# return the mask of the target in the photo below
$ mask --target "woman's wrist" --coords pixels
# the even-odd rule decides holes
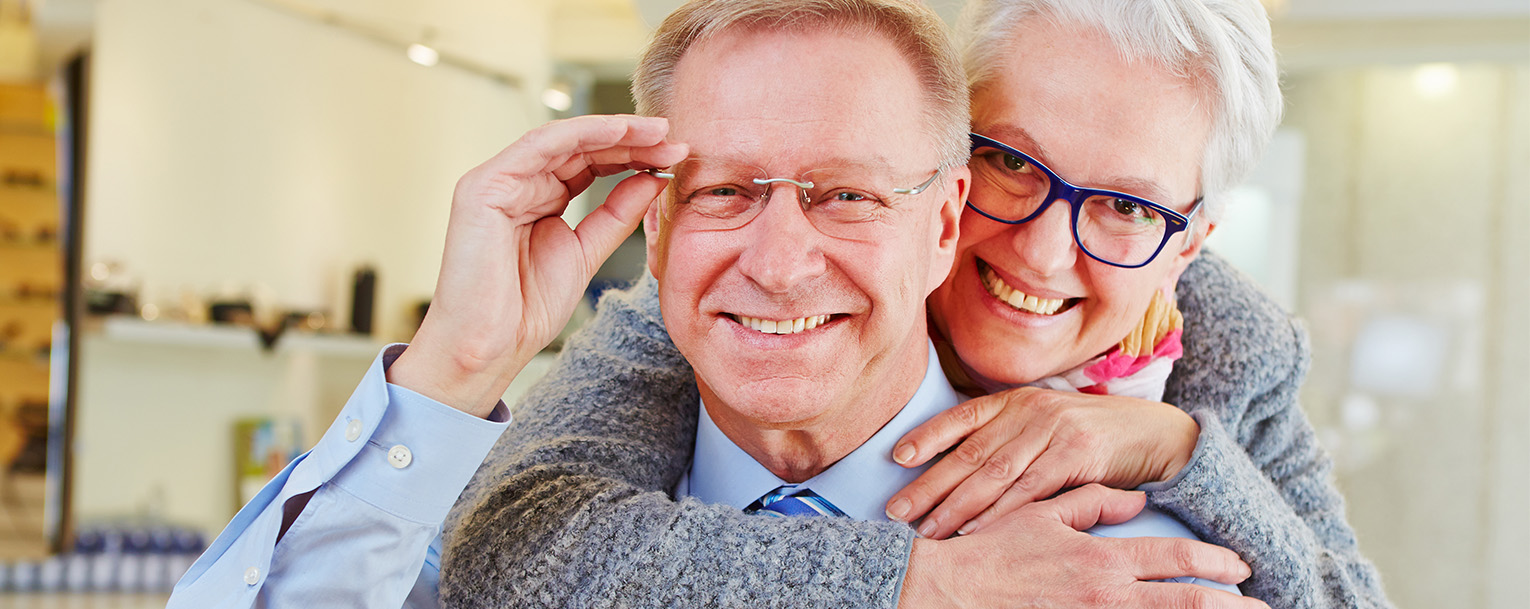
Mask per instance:
[[[1200,427],[1193,417],[1176,407],[1165,404],[1166,409],[1174,422],[1171,426],[1172,432],[1166,435],[1165,441],[1159,444],[1165,448],[1161,462],[1163,465],[1158,477],[1151,482],[1165,482],[1176,478],[1185,467],[1189,465],[1199,440]]]

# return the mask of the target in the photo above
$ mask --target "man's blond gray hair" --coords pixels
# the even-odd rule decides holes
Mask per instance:
[[[966,164],[970,151],[968,134],[970,122],[967,83],[954,45],[940,16],[916,0],[691,0],[671,13],[657,29],[641,58],[633,79],[632,91],[639,115],[668,116],[675,70],[682,57],[693,46],[733,27],[796,31],[827,27],[851,32],[881,34],[894,43],[911,66],[924,89],[926,130],[936,143],[942,170]]]
[[[1202,217],[1214,224],[1224,213],[1227,193],[1244,180],[1257,163],[1279,123],[1283,106],[1268,16],[1259,0],[971,0],[963,15],[961,28],[968,81],[975,92],[993,77],[1019,25],[1031,19],[1046,19],[1064,28],[1087,28],[1105,33],[1128,61],[1153,62],[1197,83],[1208,103],[1212,125],[1201,163],[1200,195],[1204,198]]]

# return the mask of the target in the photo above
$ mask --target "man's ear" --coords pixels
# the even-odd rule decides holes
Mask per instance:
[[[947,278],[955,261],[959,238],[961,216],[970,190],[971,178],[970,170],[965,166],[950,170],[950,177],[944,181],[947,185],[943,193],[944,199],[940,205],[936,219],[937,239],[931,258],[925,295],[931,294]]]
[[[1160,287],[1168,294],[1173,294],[1178,281],[1184,271],[1201,253],[1205,241],[1217,225],[1207,222],[1193,221],[1188,231],[1187,243],[1175,257],[1173,264],[1163,283]]]
[[[659,211],[661,206],[662,195],[651,202],[645,214],[643,222],[648,268],[655,278],[662,278],[664,248],[662,242],[661,220]]]

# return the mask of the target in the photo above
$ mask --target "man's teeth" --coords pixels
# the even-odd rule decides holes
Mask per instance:
[[[1055,314],[1063,305],[1065,301],[1061,299],[1044,299],[1025,294],[1010,287],[991,269],[985,269],[982,278],[985,286],[990,294],[1014,308],[1025,311],[1043,315]]]
[[[799,318],[791,320],[768,320],[734,315],[735,320],[742,325],[754,330],[768,334],[778,334],[782,335],[798,333],[813,329],[829,320],[830,315],[821,315]]]

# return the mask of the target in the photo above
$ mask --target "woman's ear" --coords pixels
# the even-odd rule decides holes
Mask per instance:
[[[1188,235],[1186,245],[1176,255],[1172,266],[1160,288],[1167,294],[1174,294],[1178,281],[1184,270],[1200,255],[1206,239],[1217,226],[1209,222],[1193,221],[1190,228],[1186,231]]]

